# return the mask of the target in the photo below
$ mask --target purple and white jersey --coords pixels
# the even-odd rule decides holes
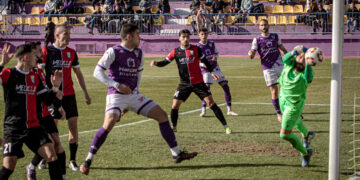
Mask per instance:
[[[215,43],[212,41],[207,41],[207,43],[205,44],[200,43],[202,42],[197,43],[197,46],[200,47],[203,53],[204,54],[214,70],[218,70],[220,69],[217,62],[212,60],[213,56],[217,56],[215,57],[218,58],[218,52],[216,48]],[[209,72],[206,67],[205,64],[201,63],[200,62],[200,66],[202,74]]]
[[[108,94],[121,94],[115,89],[120,85],[118,84],[123,84],[127,86],[131,89],[133,94],[138,92],[138,88],[140,84],[141,78],[141,73],[143,69],[144,65],[144,58],[143,53],[141,49],[137,48],[130,50],[125,47],[121,45],[116,45],[106,51],[103,56],[99,61],[97,65],[100,68],[96,68],[94,72],[94,76],[98,79],[105,84],[109,86],[108,90]],[[104,77],[104,70],[108,69],[108,77]],[[98,71],[101,67],[102,72]]]
[[[274,33],[270,33],[269,36],[266,36],[260,35],[253,40],[251,50],[258,51],[258,52],[260,56],[262,68],[264,70],[272,68],[272,67],[276,62],[280,60],[281,62],[281,54],[279,50],[279,46],[281,45],[281,41],[278,35]]]

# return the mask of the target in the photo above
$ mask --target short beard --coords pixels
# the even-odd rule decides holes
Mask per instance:
[[[305,68],[305,65],[295,62],[295,67],[296,71],[301,72],[303,72]]]

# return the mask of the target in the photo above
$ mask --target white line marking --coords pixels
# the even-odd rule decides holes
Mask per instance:
[[[115,126],[114,125],[113,129],[123,127],[130,126],[147,122],[154,120],[152,119],[146,119],[144,120],[143,120],[131,123]],[[272,103],[265,103],[247,102],[232,102],[232,104],[241,105],[272,105]],[[201,107],[200,109],[197,109],[180,113],[178,114],[181,115],[190,114],[192,113],[201,111]],[[306,104],[306,106],[313,106],[328,107],[331,105],[329,104]],[[94,130],[90,130],[79,132],[79,134],[83,134],[93,132],[95,132],[99,129],[92,129]],[[59,137],[66,137],[70,134],[64,134]],[[348,107],[353,107],[353,105],[342,105]],[[218,106],[222,106],[226,105],[224,102],[223,104],[219,104]],[[209,109],[209,107],[206,108]]]
[[[262,79],[265,77],[263,76],[226,76],[227,78],[240,79]],[[144,77],[144,75],[141,77],[146,78],[177,78],[180,76],[153,76],[145,75]],[[331,79],[331,76],[317,76],[314,78],[323,79]],[[360,79],[360,77],[354,76],[347,76],[343,78],[347,79]]]

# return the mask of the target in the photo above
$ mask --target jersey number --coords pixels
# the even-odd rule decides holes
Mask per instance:
[[[5,144],[4,145],[4,154],[11,153],[11,143],[7,143]]]

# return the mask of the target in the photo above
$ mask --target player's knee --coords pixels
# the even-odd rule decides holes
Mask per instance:
[[[288,135],[281,133],[280,134],[280,138],[286,140],[288,136]]]
[[[159,112],[158,118],[159,116],[159,123],[165,122],[168,121],[168,116],[166,112],[162,110]]]
[[[211,107],[215,104],[215,103],[212,99],[208,101],[208,106]]]
[[[48,162],[52,162],[57,160],[57,157],[55,153],[49,153],[51,154],[45,154],[47,155],[43,158]]]

